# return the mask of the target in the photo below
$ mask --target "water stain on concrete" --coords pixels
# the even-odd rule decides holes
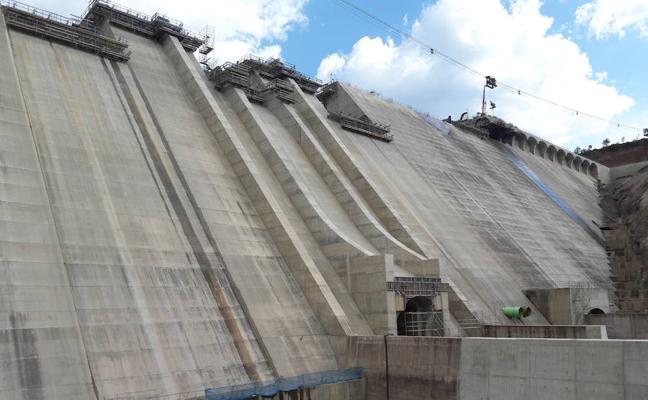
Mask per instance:
[[[12,310],[9,318],[11,329],[11,340],[13,347],[16,362],[19,381],[21,388],[25,389],[29,389],[28,393],[30,398],[39,399],[44,398],[41,387],[43,383],[40,359],[38,355],[37,338],[33,329],[23,328],[25,321],[24,314]]]

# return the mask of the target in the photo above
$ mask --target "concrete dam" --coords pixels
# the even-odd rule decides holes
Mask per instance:
[[[606,224],[598,189],[611,178],[610,169],[488,116],[444,122],[345,83],[321,83],[280,60],[252,58],[207,69],[192,54],[211,51],[202,39],[185,30],[181,23],[160,15],[148,16],[104,0],[93,0],[81,18],[69,19],[14,2],[2,2],[0,25],[0,399],[235,399],[256,396],[303,399],[645,399],[648,394],[648,342],[607,338],[605,322],[586,326],[588,314],[614,314],[615,297],[603,228]]]

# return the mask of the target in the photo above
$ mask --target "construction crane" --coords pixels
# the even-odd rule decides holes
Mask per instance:
[[[485,100],[485,90],[486,88],[493,89],[497,87],[497,83],[495,78],[491,76],[486,76],[486,82],[483,87],[482,103],[481,108],[481,114],[485,114],[486,101]]]

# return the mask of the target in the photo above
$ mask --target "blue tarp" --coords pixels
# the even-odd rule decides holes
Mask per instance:
[[[353,368],[351,369],[337,370],[303,375],[295,377],[277,379],[270,382],[260,383],[255,383],[218,388],[210,388],[205,390],[206,400],[243,400],[255,397],[271,397],[280,392],[289,392],[304,388],[310,388],[326,384],[331,384],[360,379],[362,378],[362,368]]]

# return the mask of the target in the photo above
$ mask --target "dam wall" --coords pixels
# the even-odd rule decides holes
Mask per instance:
[[[72,282],[65,264],[42,171],[42,162],[33,135],[31,118],[26,107],[11,48],[12,42],[4,22],[4,17],[0,14],[0,88],[0,218],[2,236],[0,240],[1,268],[0,292],[2,297],[0,335],[1,340],[0,355],[3,361],[3,371],[0,383],[1,397],[30,399],[45,398],[46,392],[57,393],[60,397],[79,398],[90,398],[94,397],[86,350],[79,324],[79,314],[71,288]]]
[[[610,274],[600,232],[594,232],[595,223],[602,224],[602,213],[598,205],[597,178],[512,146],[465,132],[439,121],[431,121],[416,111],[348,85],[336,85],[336,92],[324,103],[342,103],[353,112],[390,125],[395,138],[390,144],[360,135],[351,135],[340,129],[334,130],[359,168],[364,172],[387,207],[392,208],[400,226],[391,228],[406,241],[412,242],[428,257],[439,257],[443,273],[473,311],[487,320],[506,322],[499,309],[506,304],[519,304],[528,302],[521,290],[533,288],[557,288],[574,286],[608,287]],[[585,221],[589,226],[580,226],[561,207],[526,176],[509,158],[511,152],[517,157]],[[540,313],[533,313],[529,323],[547,323]]]
[[[216,84],[215,70],[205,71],[192,54],[200,43],[183,31],[102,0],[92,2],[83,24],[96,21],[101,43],[119,43],[119,55],[77,46],[65,39],[19,27],[8,5],[0,16],[0,358],[5,367],[0,375],[0,399],[188,399],[203,396],[206,389],[263,385],[283,379],[347,368],[350,351],[347,338],[399,332],[397,320],[417,296],[435,300],[437,334],[465,335],[464,329],[482,324],[545,325],[549,319],[525,296],[527,290],[608,289],[610,281],[606,254],[597,227],[603,219],[598,203],[597,177],[533,153],[424,116],[408,108],[345,84],[322,85],[278,61],[251,58],[233,66],[247,73],[245,84]],[[358,382],[313,392],[314,398],[364,398],[363,385]],[[593,307],[609,310],[606,299],[583,296],[572,314],[580,317]],[[87,28],[75,22],[62,24],[34,12],[26,16],[68,33]],[[503,306],[529,306],[533,313],[524,320],[511,320],[500,311]],[[457,339],[447,339],[449,358],[459,360]],[[440,380],[434,390],[455,390]]]
[[[3,257],[14,271],[28,262],[33,268],[6,275],[7,317],[7,349],[16,363],[1,390],[19,398],[35,399],[34,391],[67,393],[66,398],[148,397],[178,394],[199,395],[206,389],[336,368],[336,358],[327,336],[224,154],[182,83],[171,59],[156,42],[127,33],[132,53],[131,64],[112,62],[85,52],[3,28],[4,53],[12,55],[1,75],[14,78],[5,84],[14,91],[3,104],[4,135],[19,136],[18,148],[3,159],[3,178],[9,187],[2,192],[18,198],[4,198],[6,224],[25,224],[24,228],[2,230],[12,236],[3,238]],[[41,74],[42,65],[52,66],[51,73]]]

